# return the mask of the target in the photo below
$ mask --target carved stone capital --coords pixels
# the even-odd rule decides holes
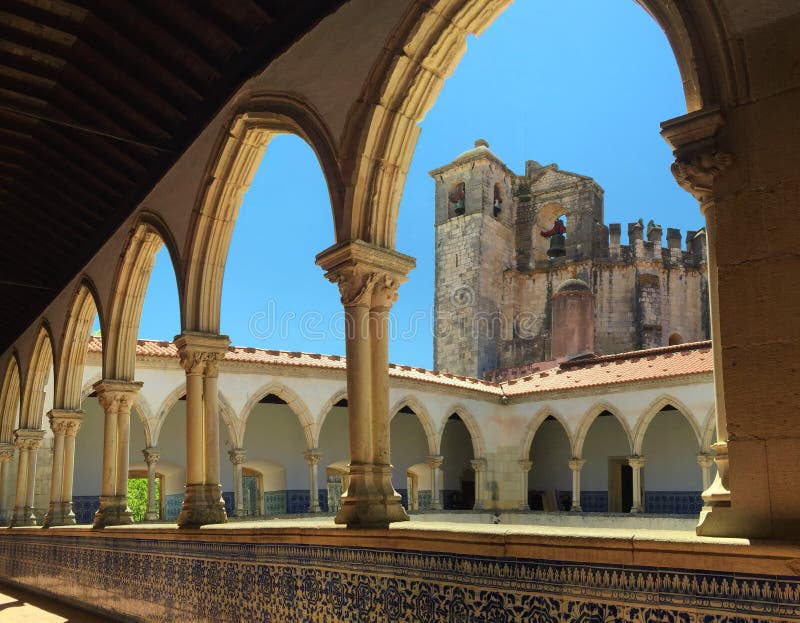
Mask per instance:
[[[84,414],[83,410],[70,410],[54,409],[47,413],[51,428],[55,435],[75,436],[79,432]]]
[[[486,467],[486,459],[474,459],[470,461],[471,468],[477,473],[481,473],[485,471]]]
[[[34,450],[38,449],[45,434],[45,430],[35,429],[19,429],[14,432],[15,440],[15,444],[18,448],[26,450]]]
[[[358,240],[336,244],[319,254],[316,259],[317,264],[326,271],[325,277],[339,286],[342,304],[346,306],[358,306],[382,309],[388,309],[397,298],[397,290],[406,279],[406,275],[415,265],[415,259],[387,248],[376,246]]]
[[[440,468],[443,462],[443,456],[439,455],[432,455],[427,457],[426,461],[428,465],[431,469],[436,469]]]
[[[98,400],[105,413],[130,412],[135,400],[136,395],[143,385],[142,382],[127,381],[103,379],[94,384],[93,387],[97,395]]]
[[[322,457],[322,453],[317,449],[312,449],[304,452],[304,459],[310,466],[319,464]]]
[[[146,463],[149,467],[157,464],[160,458],[160,449],[155,447],[149,447],[142,450],[143,455]]]
[[[734,161],[730,154],[714,151],[699,154],[687,160],[676,159],[671,168],[672,173],[680,186],[690,193],[703,205],[714,199],[714,186],[720,174]]]
[[[714,456],[711,454],[704,453],[697,455],[697,462],[700,467],[706,469],[710,469],[714,464]]]
[[[628,457],[627,462],[630,467],[634,469],[640,469],[644,467],[646,463],[645,457],[637,455],[632,456]]]
[[[185,332],[174,338],[174,342],[179,352],[180,362],[188,375],[202,375],[208,377],[214,377],[218,375],[219,362],[223,360],[230,343],[228,336],[193,332]]]
[[[246,449],[238,448],[229,451],[228,453],[230,461],[234,465],[240,465],[245,462],[247,453]]]
[[[519,459],[518,464],[521,470],[522,471],[527,473],[531,470],[533,463],[531,460],[520,460]]]
[[[586,461],[585,459],[571,458],[568,463],[569,467],[572,471],[581,471]]]
[[[2,443],[0,446],[0,463],[6,463],[12,460],[14,456],[16,448],[14,444],[10,443]]]
[[[718,135],[726,123],[718,108],[697,111],[662,123],[661,135],[672,146],[675,159],[671,169],[679,185],[690,193],[704,206],[713,201],[715,185],[720,175],[733,161],[733,157],[720,147]]]

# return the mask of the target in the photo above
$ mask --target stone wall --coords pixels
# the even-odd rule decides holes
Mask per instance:
[[[578,326],[553,324],[552,297],[564,281],[577,278],[589,286],[594,302],[594,353],[609,354],[709,338],[705,232],[687,232],[684,251],[679,230],[667,227],[666,248],[663,244],[663,227],[650,221],[627,224],[629,245],[620,244],[621,225],[603,223],[603,189],[591,178],[528,160],[524,175],[516,176],[488,148],[486,142],[478,141],[475,148],[457,157],[452,163],[431,172],[436,181],[435,201],[436,239],[436,264],[434,368],[452,373],[480,377],[493,368],[504,368],[581,353],[553,353],[554,332],[572,333]],[[555,218],[566,220],[567,233],[564,257],[548,258],[549,242],[539,232],[551,227]],[[497,213],[491,189],[496,185],[509,193]],[[463,184],[464,214],[458,214],[452,200],[459,184]]]

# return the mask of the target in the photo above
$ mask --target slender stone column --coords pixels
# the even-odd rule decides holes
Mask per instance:
[[[129,447],[129,433],[130,413],[136,395],[144,384],[137,382],[105,379],[98,382],[94,385],[98,400],[105,413],[104,444],[100,505],[94,517],[93,528],[100,528],[116,525],[128,525],[133,523],[133,518],[128,505]]]
[[[148,447],[142,450],[142,451],[148,470],[148,494],[147,509],[145,515],[145,521],[157,521],[160,517],[160,506],[156,499],[156,480],[157,476],[156,467],[160,457],[160,450],[156,447]],[[165,493],[161,490],[161,497]]]
[[[572,489],[572,500],[571,511],[582,512],[580,501],[581,489],[580,476],[582,468],[586,461],[583,459],[573,458],[569,460],[569,467],[572,471],[572,478],[573,482]]]
[[[318,484],[318,465],[323,454],[316,449],[304,451],[304,457],[309,466],[310,488],[310,499],[309,512],[313,513],[317,513],[321,512],[319,501]]]
[[[717,477],[703,492],[704,504],[697,529],[699,535],[715,536],[740,535],[747,520],[731,511],[731,496],[728,469],[728,425],[726,411],[722,342],[720,333],[719,290],[717,255],[717,197],[715,188],[721,175],[733,162],[732,156],[719,149],[717,137],[725,123],[719,109],[714,109],[690,114],[662,123],[662,135],[672,147],[675,159],[671,169],[678,184],[697,199],[706,221],[710,321],[714,364],[715,407],[717,430],[717,442],[711,446],[716,452]]]
[[[488,508],[484,498],[485,492],[486,459],[473,459],[470,463],[475,475],[475,493],[474,510],[482,510]]]
[[[711,484],[711,471],[714,464],[714,456],[706,453],[697,455],[697,461],[702,471],[702,482],[704,492]]]
[[[15,445],[19,448],[16,492],[14,509],[10,524],[12,526],[31,526],[36,525],[36,519],[33,513],[33,504],[32,499],[34,495],[36,451],[39,447],[44,436],[44,431],[36,429],[18,429],[15,433]],[[33,462],[33,470],[30,469]]]
[[[234,493],[234,517],[243,517],[248,514],[244,508],[243,481],[242,466],[246,459],[246,450],[241,448],[229,450],[228,455],[233,467]]]
[[[8,513],[8,494],[7,485],[9,464],[14,457],[15,447],[13,444],[0,444],[0,524],[6,525],[9,520]]]
[[[518,464],[520,468],[521,478],[521,486],[520,493],[521,495],[519,509],[522,510],[530,510],[528,499],[528,475],[533,463],[529,460],[519,460]]]
[[[54,436],[50,500],[50,504],[43,523],[44,527],[71,525],[76,523],[74,513],[72,509],[72,489],[74,466],[74,458],[75,438],[80,428],[83,417],[83,410],[58,410],[54,409],[47,413]]]
[[[632,505],[630,511],[632,513],[640,513],[644,512],[644,508],[642,496],[641,471],[646,463],[645,458],[641,456],[635,455],[629,457],[627,462],[632,469]]]
[[[350,483],[335,521],[351,527],[375,528],[388,526],[391,522],[408,520],[408,516],[401,504],[401,498],[392,486],[389,437],[388,316],[391,306],[397,297],[397,290],[414,264],[413,258],[359,240],[336,245],[317,255],[317,262],[325,271],[328,279],[338,284],[345,313],[349,431],[350,435]]]
[[[443,506],[441,498],[440,483],[440,469],[443,462],[443,456],[439,455],[432,455],[427,457],[427,463],[431,469],[431,510],[442,510]]]
[[[211,524],[227,522],[221,484],[219,445],[218,393],[217,388],[218,366],[228,349],[229,340],[227,336],[188,332],[174,338],[186,373],[187,447],[187,481],[182,509],[178,521],[180,527],[188,528]]]

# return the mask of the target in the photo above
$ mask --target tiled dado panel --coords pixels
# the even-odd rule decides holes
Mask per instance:
[[[463,623],[568,622],[761,623],[800,620],[800,582],[795,578],[560,562],[365,548],[310,545],[237,543],[26,534],[18,532],[0,535],[0,575],[13,581],[158,623],[197,622],[348,622],[369,623],[406,621]]]

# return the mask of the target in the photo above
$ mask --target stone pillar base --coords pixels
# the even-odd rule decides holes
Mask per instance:
[[[200,484],[186,484],[182,509],[178,519],[178,525],[182,528],[196,528],[204,525],[226,523],[227,519],[224,501],[221,494],[221,484],[208,485]]]
[[[342,504],[335,518],[336,524],[346,524],[348,528],[388,528],[390,523],[410,520],[401,503],[401,497],[394,489],[391,483],[391,465],[350,465],[350,480],[346,495],[342,499]]]
[[[108,526],[125,525],[130,525],[134,523],[131,511],[128,507],[127,496],[100,496],[100,505],[98,510],[96,511],[93,523],[93,528],[104,528]]]
[[[574,503],[573,503],[570,509],[571,512],[583,512],[581,507],[580,504]]]
[[[36,518],[30,507],[15,507],[11,518],[10,527],[29,526],[37,526]]]
[[[71,502],[51,502],[48,510],[45,516],[43,524],[44,528],[59,526],[75,525],[76,521]]]
[[[151,522],[159,521],[160,517],[158,512],[153,512],[147,511],[144,518],[144,521]]]

